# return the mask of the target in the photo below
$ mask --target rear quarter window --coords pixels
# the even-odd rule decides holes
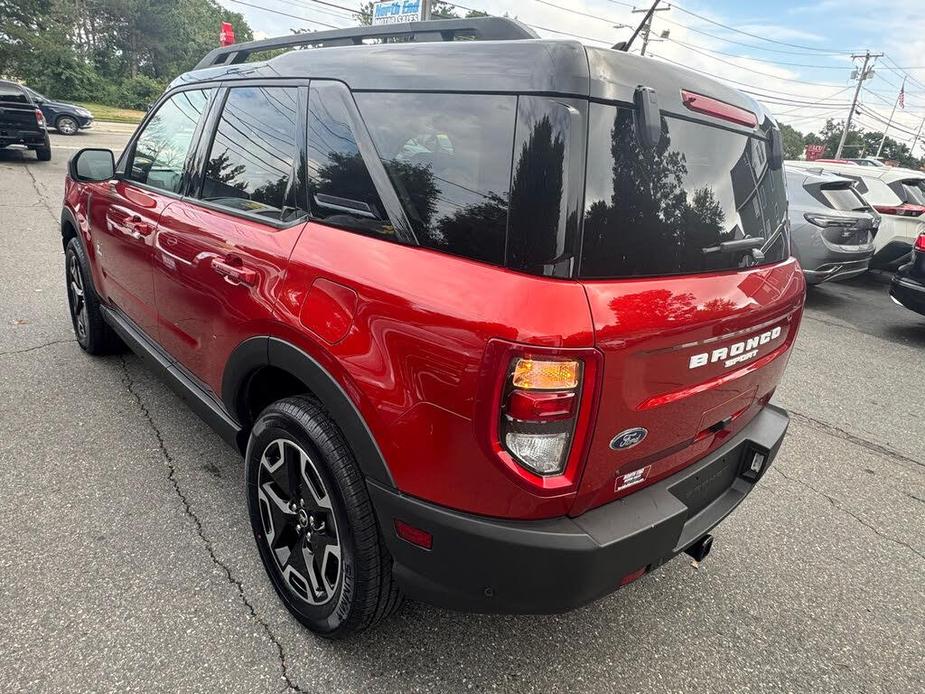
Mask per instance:
[[[378,153],[402,202],[420,245],[473,259],[496,264],[504,264],[517,97],[505,95],[390,93],[356,93],[355,97]]]
[[[786,258],[790,249],[785,234],[787,205],[783,171],[768,167],[768,143],[763,139],[675,117],[662,117],[662,137],[656,148],[648,149],[639,145],[633,109],[592,103],[590,115],[584,230],[580,275],[593,279],[703,273],[778,262]],[[757,261],[748,253],[703,252],[724,242],[748,237],[763,237],[763,259]]]

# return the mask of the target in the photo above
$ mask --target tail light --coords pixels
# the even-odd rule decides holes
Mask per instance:
[[[925,252],[925,233],[918,235],[914,246],[916,248],[914,249]]]
[[[900,205],[881,205],[875,206],[875,209],[882,214],[909,217],[918,217],[925,213],[925,206],[904,203]]]
[[[807,221],[816,226],[824,228],[842,228],[849,229],[854,228],[859,225],[859,220],[855,218],[848,218],[836,216],[832,216],[823,214],[807,213],[803,215]]]
[[[494,340],[489,345],[486,368],[491,370],[485,380],[493,390],[483,398],[480,412],[484,443],[509,472],[536,492],[559,493],[567,491],[576,484],[592,428],[600,369],[600,353],[592,349],[571,350],[530,347]]]
[[[47,127],[45,118],[41,110],[35,108],[35,115],[38,126],[43,129]]]

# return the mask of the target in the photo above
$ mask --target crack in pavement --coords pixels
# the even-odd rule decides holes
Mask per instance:
[[[28,165],[25,163],[24,168],[31,179],[32,185],[36,192],[42,205],[51,216],[55,223],[59,223],[59,217],[48,203],[46,196],[41,189],[35,176]]]
[[[21,354],[43,349],[51,346],[76,342],[76,338],[53,340],[37,345],[17,350],[13,350],[4,352],[0,352],[0,357]]]
[[[290,677],[284,647],[268,623],[260,616],[247,596],[242,582],[234,576],[229,567],[217,556],[211,541],[205,534],[203,523],[192,507],[177,479],[174,460],[165,443],[162,434],[151,413],[136,389],[124,356],[120,356],[120,363],[123,374],[122,382],[126,389],[133,397],[141,413],[147,422],[157,442],[158,448],[168,472],[167,478],[180,501],[186,515],[194,524],[197,535],[204,545],[211,560],[225,576],[227,582],[235,588],[241,601],[255,621],[259,624],[278,651],[278,659],[281,667],[282,677],[286,684],[285,691],[304,692]]]
[[[782,477],[807,489],[824,498],[836,509],[842,512],[855,520],[878,536],[891,542],[899,546],[904,547],[925,561],[925,555],[920,551],[908,543],[885,533],[875,526],[858,515],[841,505],[838,499],[819,489],[801,479],[788,475],[781,470],[779,465],[773,465],[769,468],[776,471]]]
[[[881,445],[850,433],[838,427],[805,414],[791,410],[787,410],[792,418],[802,422],[810,427],[834,437],[842,439],[900,463],[909,464],[925,468],[925,463]]]

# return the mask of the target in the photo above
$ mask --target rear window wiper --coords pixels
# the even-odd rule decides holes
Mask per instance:
[[[726,253],[733,254],[750,252],[754,254],[765,246],[765,237],[750,237],[737,240],[723,242],[716,246],[702,248],[701,251],[704,255],[708,255],[718,253]]]

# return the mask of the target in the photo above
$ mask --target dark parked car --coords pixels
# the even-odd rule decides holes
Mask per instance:
[[[853,188],[855,182],[850,179],[820,172],[813,172],[785,165],[790,211],[792,250],[802,267],[808,284],[816,284],[832,280],[853,278],[867,271],[875,250],[874,239],[880,224],[880,216]]]
[[[900,268],[895,274],[891,284],[891,296],[895,302],[919,314],[925,315],[925,232],[918,237],[914,246],[912,262]]]
[[[12,145],[22,145],[34,150],[39,161],[49,161],[51,157],[51,147],[44,115],[36,106],[25,89],[16,83],[0,80],[0,148]]]
[[[647,58],[562,40],[543,40],[516,21],[486,17],[302,34],[218,49],[167,88],[116,162],[109,150],[82,150],[70,162],[62,221],[71,314],[78,342],[90,354],[104,353],[121,340],[146,358],[245,458],[246,495],[256,544],[270,580],[288,610],[315,632],[335,638],[369,627],[394,610],[402,594],[459,610],[546,614],[578,607],[628,584],[684,551],[701,560],[711,548],[711,532],[758,484],[784,439],[789,416],[770,402],[785,369],[802,317],[806,282],[790,252],[780,130],[763,106],[721,82]],[[242,64],[250,54],[308,45],[262,62]]]
[[[64,135],[76,135],[80,130],[92,127],[93,119],[91,112],[84,108],[76,105],[50,99],[25,86],[33,101],[42,111],[49,126],[53,127],[60,133]]]

